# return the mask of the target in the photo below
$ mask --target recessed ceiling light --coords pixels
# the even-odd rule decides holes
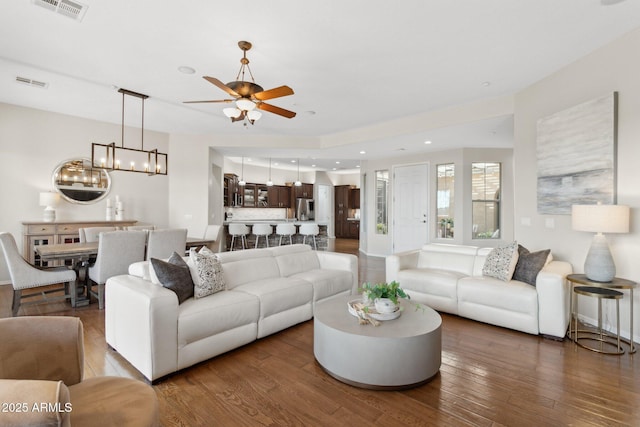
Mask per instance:
[[[360,165],[356,165],[356,168],[360,168],[361,166]]]
[[[296,160],[291,160],[291,163],[296,163]]]
[[[489,87],[491,84],[491,82],[487,81],[486,81],[482,83],[482,86],[485,87]]]
[[[332,170],[334,170],[334,171],[338,169],[334,167]]]
[[[312,164],[312,168],[313,166],[315,169],[316,165],[317,164]]]
[[[432,141],[428,140],[423,142],[425,143],[424,144],[428,145],[432,143]]]
[[[340,164],[340,161],[337,161],[334,163],[339,164]]]
[[[361,152],[360,150],[360,154],[366,154],[366,151],[362,150]]]
[[[187,66],[179,66],[178,69],[179,72],[186,74],[194,74],[196,70],[194,68]]]
[[[275,164],[274,162],[274,166],[276,166],[280,164],[276,162]]]
[[[315,111],[311,110],[307,111],[304,112],[308,115],[315,115],[316,113]]]

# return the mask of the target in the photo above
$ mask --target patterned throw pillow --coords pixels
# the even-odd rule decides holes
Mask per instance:
[[[495,248],[488,254],[483,267],[482,272],[483,275],[493,277],[505,281],[511,280],[518,260],[518,246],[516,241],[506,246]]]
[[[201,251],[199,253],[194,251],[190,253],[195,262],[197,278],[194,282],[194,299],[202,298],[220,291],[225,290],[226,286],[224,280],[221,262],[216,254],[210,251]]]
[[[178,298],[179,304],[190,298],[194,295],[194,286],[188,266],[180,256],[174,252],[167,262],[154,258],[150,258],[151,265],[161,285],[175,292]]]
[[[519,253],[517,264],[514,272],[513,279],[535,286],[536,286],[536,279],[539,272],[546,264],[549,257],[550,251],[549,249],[535,252],[531,252],[522,246],[518,244],[518,255]]]

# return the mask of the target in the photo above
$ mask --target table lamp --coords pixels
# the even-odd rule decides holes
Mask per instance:
[[[603,205],[599,203],[595,205],[572,205],[572,229],[579,231],[596,232],[584,264],[584,272],[588,279],[599,282],[610,282],[616,275],[615,265],[606,238],[603,233],[627,233],[629,229],[629,207],[618,205]]]
[[[43,221],[47,222],[51,222],[55,221],[55,211],[54,206],[58,203],[59,199],[59,194],[54,192],[42,192],[39,196],[39,206],[45,206]]]

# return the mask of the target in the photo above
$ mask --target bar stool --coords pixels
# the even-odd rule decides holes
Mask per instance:
[[[293,244],[292,239],[292,235],[296,233],[296,228],[294,224],[292,223],[287,223],[283,224],[277,224],[276,227],[276,234],[280,236],[279,241],[279,246],[283,245],[282,244],[282,238],[288,236],[290,241],[290,244]]]
[[[576,296],[576,300],[574,306],[575,313],[571,313],[572,319],[575,315],[574,331],[573,338],[574,342],[582,347],[595,352],[610,355],[621,355],[625,352],[621,345],[620,330],[619,300],[623,298],[623,293],[612,289],[597,287],[580,286],[572,288]],[[590,297],[594,297],[598,299],[597,329],[595,331],[589,330],[578,330],[578,321],[577,317],[578,309],[578,300],[577,295],[581,295]],[[614,299],[616,304],[617,337],[603,330],[602,323],[602,299]],[[600,343],[597,348],[580,342],[581,340],[586,341],[595,341]],[[615,351],[610,351],[604,350],[604,345],[609,345],[615,347]],[[579,336],[578,333],[586,334],[586,336]]]
[[[256,249],[258,246],[259,238],[264,235],[267,247],[269,247],[269,237],[272,233],[272,226],[269,224],[253,224],[253,233],[256,237],[255,246]]]
[[[231,245],[231,251],[235,250],[234,249],[235,237],[239,237],[242,243],[242,249],[246,249],[246,236],[251,233],[249,228],[246,224],[232,223],[228,226],[229,232],[232,236]]]
[[[317,250],[317,246],[316,237],[319,233],[319,226],[315,223],[304,223],[300,225],[299,234],[304,236],[303,240],[303,244],[307,243],[306,242],[306,238],[310,235],[313,239],[313,245],[315,250]]]

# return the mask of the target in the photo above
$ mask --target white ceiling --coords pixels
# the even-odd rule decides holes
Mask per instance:
[[[88,8],[81,23],[33,4],[31,0],[3,2],[0,18],[0,101],[121,124],[121,96],[116,89],[120,87],[151,96],[145,103],[145,128],[171,133],[228,136],[255,135],[317,141],[353,130],[457,105],[510,95],[632,30],[640,26],[640,0],[608,0],[406,0],[399,2],[364,0],[310,2],[290,0],[224,2],[208,0],[81,0]],[[309,163],[322,157],[327,168],[338,159],[356,164],[359,160],[464,146],[510,146],[512,142],[512,118],[499,117],[485,121],[427,132],[382,138],[378,141],[306,150],[219,147],[228,156],[303,158]],[[250,40],[254,47],[247,53],[256,82],[267,89],[286,84],[293,88],[296,94],[268,102],[299,113],[293,120],[267,113],[248,130],[239,123],[232,124],[221,112],[224,104],[182,104],[183,100],[224,99],[226,94],[200,77],[207,75],[228,82],[236,79],[242,53],[236,42]],[[47,82],[49,87],[43,90],[14,82],[17,76]],[[139,110],[128,107],[127,125],[139,125]],[[178,72],[180,66],[190,66],[197,71],[191,75]]]

